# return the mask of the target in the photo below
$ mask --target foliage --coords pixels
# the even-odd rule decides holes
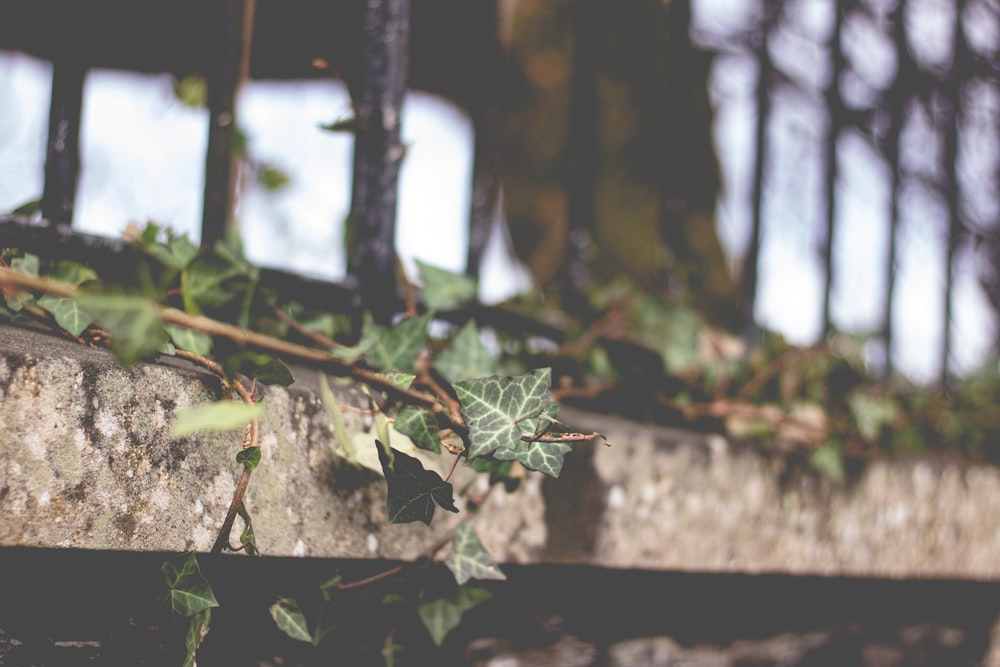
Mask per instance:
[[[755,347],[706,324],[690,307],[669,298],[656,299],[619,282],[591,292],[586,317],[577,320],[527,295],[502,305],[488,327],[478,323],[463,309],[475,295],[474,281],[419,263],[423,298],[392,326],[364,325],[360,341],[349,347],[335,340],[350,326],[342,317],[312,311],[293,300],[281,300],[259,285],[258,271],[244,259],[237,238],[203,249],[167,230],[149,225],[126,236],[140,261],[116,281],[104,279],[93,268],[10,249],[0,253],[0,315],[11,321],[47,325],[83,342],[109,346],[125,364],[177,355],[216,373],[227,393],[221,401],[177,411],[172,436],[189,437],[203,430],[243,430],[235,463],[242,476],[214,550],[258,551],[251,510],[242,499],[251,475],[261,462],[257,431],[264,412],[256,386],[288,385],[294,379],[285,361],[314,365],[319,370],[320,396],[333,424],[332,450],[351,465],[375,459],[387,482],[387,513],[391,522],[432,522],[438,507],[457,514],[465,495],[466,520],[411,568],[445,567],[452,575],[447,587],[411,588],[398,570],[385,578],[401,588],[362,598],[365,609],[407,611],[422,620],[432,641],[440,644],[466,611],[489,597],[489,591],[469,584],[472,579],[502,579],[504,575],[475,533],[474,518],[480,499],[467,496],[472,485],[456,490],[441,471],[463,462],[492,488],[515,492],[525,468],[557,478],[574,443],[597,438],[598,434],[563,433],[557,415],[560,403],[566,403],[669,424],[718,431],[736,440],[753,440],[784,454],[792,452],[818,472],[839,483],[859,468],[850,462],[948,444],[965,455],[1000,460],[1000,378],[994,365],[944,393],[900,382],[874,382],[863,363],[863,341],[839,335],[810,348],[797,348],[766,332]],[[335,579],[320,588],[321,600],[301,606],[291,598],[278,599],[269,610],[279,628],[291,637],[314,645],[329,638],[350,636],[354,621],[344,607],[358,603],[355,585]],[[211,608],[218,605],[193,556],[164,565],[170,608],[190,620],[187,643],[189,663],[209,627]],[[348,433],[328,378],[361,386],[370,403],[375,433],[361,442]],[[237,518],[243,523],[238,546],[230,546],[230,532]],[[507,320],[531,328],[531,335],[495,324]],[[410,443],[390,443],[390,437],[407,437]]]

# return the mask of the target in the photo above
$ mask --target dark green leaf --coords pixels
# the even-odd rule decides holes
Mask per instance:
[[[255,378],[262,384],[270,385],[289,386],[294,382],[294,378],[289,368],[279,359],[271,355],[244,350],[228,356],[223,359],[222,364],[227,373],[241,373],[250,378]]]
[[[408,406],[404,406],[399,412],[393,423],[396,430],[401,433],[410,437],[414,444],[420,448],[440,453],[440,439],[438,435],[440,429],[435,416],[429,411]]]
[[[42,201],[40,198],[27,201],[18,206],[11,211],[11,215],[30,217],[41,213],[42,207]]]
[[[368,362],[381,370],[392,370],[406,372],[414,370],[415,361],[426,346],[429,338],[427,329],[432,315],[428,313],[422,316],[408,318],[391,327],[366,326],[362,343],[370,345],[365,355]]]
[[[491,598],[492,594],[488,591],[479,587],[462,586],[452,595],[418,605],[418,613],[422,621],[429,632],[436,645],[440,646],[449,632],[459,624],[464,613],[481,603]]]
[[[112,339],[112,348],[121,361],[127,365],[140,358],[147,357],[158,351],[161,345],[167,341],[167,333],[161,321],[156,304],[149,299],[141,296],[94,294],[81,294],[75,298],[79,307],[99,325],[109,331]]]
[[[242,450],[237,454],[236,459],[238,463],[242,463],[248,469],[252,470],[258,467],[261,457],[261,448],[258,446],[252,446]]]
[[[244,522],[244,528],[241,533],[240,540],[241,544],[244,545],[246,553],[250,555],[260,555],[257,547],[251,518],[242,501],[237,508],[237,512]],[[257,458],[259,461],[259,447],[253,448],[258,450]]]
[[[452,485],[442,480],[436,472],[426,470],[418,459],[396,450],[387,453],[381,442],[376,441],[377,452],[388,485],[387,510],[391,523],[406,523],[420,520],[429,525],[434,513],[436,504],[451,512],[459,512],[454,503],[453,490]]]
[[[162,570],[165,576],[168,590],[168,598],[172,610],[182,616],[189,617],[210,608],[219,606],[210,585],[201,573],[198,562],[194,554],[186,554],[179,568],[175,561],[168,560],[162,564]]]
[[[497,365],[494,357],[480,339],[479,331],[474,322],[470,321],[464,325],[452,339],[447,349],[440,354],[435,361],[435,366],[442,375],[451,382],[455,382],[472,378],[480,378],[494,374],[497,370]]]
[[[452,272],[415,260],[423,287],[423,301],[430,310],[451,310],[459,307],[475,299],[478,292],[478,286],[475,280],[465,275]]]
[[[483,546],[470,523],[466,522],[459,525],[455,533],[452,544],[452,552],[445,561],[446,566],[451,570],[458,584],[463,585],[470,579],[484,579],[505,580],[506,576]]]
[[[472,458],[488,454],[499,448],[516,450],[526,444],[522,437],[536,435],[550,409],[550,386],[551,368],[533,370],[525,375],[510,377],[495,376],[453,383],[454,388],[461,405],[461,413],[469,428],[470,447],[467,458]]]

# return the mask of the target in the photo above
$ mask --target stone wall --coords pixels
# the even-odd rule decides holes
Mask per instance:
[[[607,567],[710,572],[777,573],[890,577],[1000,579],[1000,473],[995,467],[925,459],[872,462],[851,481],[839,483],[807,473],[790,474],[787,461],[715,436],[666,429],[563,408],[559,417],[572,429],[605,432],[612,446],[586,445],[569,454],[563,475],[557,481],[528,473],[518,494],[492,493],[474,520],[486,544],[500,562],[588,564]],[[0,431],[5,435],[0,463],[0,546],[161,551],[208,551],[222,522],[242,466],[235,461],[242,433],[206,433],[173,440],[168,433],[177,409],[222,397],[214,377],[174,359],[123,369],[108,352],[36,332],[0,326]],[[253,475],[246,499],[261,550],[267,555],[351,558],[414,558],[466,515],[439,511],[431,525],[387,525],[384,506],[385,489],[375,462],[371,418],[348,411],[343,417],[366,466],[351,466],[335,455],[331,417],[319,398],[316,372],[299,368],[291,388],[266,387],[261,425],[262,462]],[[365,406],[364,398],[349,388],[333,386],[341,405]],[[441,469],[451,462],[422,454],[426,465]],[[459,467],[456,489],[473,480],[470,472]]]

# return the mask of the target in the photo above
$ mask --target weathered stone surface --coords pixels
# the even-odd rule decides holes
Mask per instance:
[[[153,551],[209,551],[223,521],[242,468],[234,459],[242,444],[242,430],[172,439],[169,434],[176,409],[222,398],[220,385],[211,375],[179,364],[139,364],[124,370],[109,353],[34,332],[0,326],[0,433],[4,434],[0,464],[0,545]],[[259,546],[265,554],[296,556],[414,558],[443,536],[459,520],[469,516],[459,498],[459,516],[439,509],[429,528],[423,524],[389,525],[385,514],[385,485],[379,473],[350,465],[334,455],[331,416],[305,377],[288,389],[267,387],[264,398],[265,412],[261,422],[262,462],[253,474],[246,498]],[[509,497],[493,493],[477,518],[484,542],[500,559],[530,560],[537,555],[545,539],[538,479],[529,479],[523,493]],[[374,439],[367,418],[347,411],[343,416],[348,431],[374,455]],[[333,386],[341,405],[365,406],[363,396]],[[471,475],[459,469],[455,486],[469,483]],[[448,463],[426,457],[427,467]]]
[[[577,563],[612,567],[728,572],[776,572],[885,577],[1000,578],[1000,472],[994,467],[922,460],[873,462],[852,481],[840,484],[810,474],[788,475],[784,460],[710,436],[650,426],[563,408],[559,418],[572,429],[604,431],[614,446],[586,445],[568,455],[563,475],[555,481],[530,473],[517,494],[492,493],[475,519],[479,535],[498,561]],[[234,458],[240,446],[240,431],[171,439],[169,433],[176,409],[221,397],[219,385],[210,375],[176,363],[140,364],[125,370],[107,352],[33,332],[0,326],[0,431],[4,436],[0,466],[0,545],[139,550],[209,550],[225,514],[241,469]],[[315,371],[297,371],[297,382],[288,389],[267,387],[261,429],[263,461],[253,476],[247,498],[260,548],[269,555],[414,558],[468,515],[461,501],[458,516],[439,510],[432,524],[388,525],[385,514],[385,485],[378,472],[349,465],[335,455],[331,418],[318,397]],[[374,459],[371,418],[349,412],[343,417],[357,444]],[[346,389],[334,387],[340,403],[364,407],[364,398]],[[427,456],[425,465],[443,467],[451,461]],[[456,489],[473,478],[460,466]]]

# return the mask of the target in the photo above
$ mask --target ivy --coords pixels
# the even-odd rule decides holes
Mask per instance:
[[[259,418],[263,412],[263,404],[247,405],[230,401],[224,401],[213,403],[203,404],[184,409],[178,411],[171,432],[172,437],[178,438],[202,431],[228,431],[245,425],[255,419]]]
[[[483,546],[471,524],[466,522],[459,525],[455,533],[452,543],[452,552],[444,562],[454,575],[456,582],[461,586],[471,579],[486,579],[505,580],[506,577]]]
[[[440,646],[449,632],[459,625],[463,615],[472,608],[492,598],[492,594],[486,589],[470,586],[461,586],[455,593],[420,604],[417,612],[436,645]]]
[[[458,509],[455,505],[452,485],[446,482],[435,472],[426,470],[418,459],[384,445],[376,439],[375,444],[388,487],[387,504],[388,517],[391,523],[404,523],[419,521],[429,525],[437,505],[448,511],[457,513]]]

